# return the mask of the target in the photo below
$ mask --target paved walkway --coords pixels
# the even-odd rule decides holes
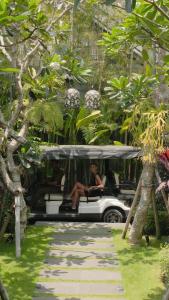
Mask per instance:
[[[52,223],[54,226],[54,237],[45,261],[45,266],[40,275],[39,280],[36,286],[35,295],[33,300],[106,300],[124,300],[124,291],[121,282],[121,275],[119,269],[119,264],[113,244],[112,229],[121,225],[119,224],[91,223]]]

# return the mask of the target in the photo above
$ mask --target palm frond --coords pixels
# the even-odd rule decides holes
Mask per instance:
[[[47,131],[55,131],[58,129],[63,127],[63,116],[60,107],[54,102],[46,102],[42,100],[37,100],[28,111],[27,114],[27,118],[32,124],[36,125],[43,124]]]

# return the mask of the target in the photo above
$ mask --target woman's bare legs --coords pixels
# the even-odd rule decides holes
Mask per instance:
[[[76,209],[78,203],[80,198],[80,196],[84,195],[84,193],[85,189],[83,188],[79,189],[76,189],[73,194],[72,197],[72,209]]]
[[[70,194],[71,199],[73,195],[76,191],[78,189],[84,190],[88,188],[79,182],[75,183],[75,184]]]

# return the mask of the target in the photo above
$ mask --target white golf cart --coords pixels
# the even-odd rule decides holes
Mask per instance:
[[[130,189],[125,190],[121,188],[116,175],[116,182],[114,187],[111,184],[107,185],[108,178],[103,173],[102,179],[104,187],[102,190],[98,190],[94,196],[90,196],[90,192],[87,196],[80,197],[79,205],[76,212],[72,212],[71,205],[71,200],[69,197],[70,190],[68,191],[67,187],[69,178],[66,182],[66,176],[64,175],[61,182],[60,192],[49,192],[44,195],[44,197],[46,212],[41,214],[33,212],[29,215],[32,221],[39,220],[59,220],[90,221],[101,221],[110,223],[121,222],[125,222],[130,208],[126,203],[126,199],[133,198],[135,191]],[[128,146],[100,146],[68,145],[62,145],[60,146],[54,146],[50,147],[44,146],[42,149],[42,157],[48,160],[63,160],[67,159],[72,162],[78,159],[84,160],[87,165],[87,161],[99,160],[124,159],[132,159],[138,157],[140,153],[140,149]],[[71,172],[71,178],[77,172],[73,169],[73,175]],[[74,178],[75,182],[78,178]]]

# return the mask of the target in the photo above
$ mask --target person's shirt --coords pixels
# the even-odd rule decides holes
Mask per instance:
[[[101,184],[101,177],[99,173],[95,174],[91,174],[89,180],[89,186],[97,186]],[[100,179],[100,182],[97,180]]]

